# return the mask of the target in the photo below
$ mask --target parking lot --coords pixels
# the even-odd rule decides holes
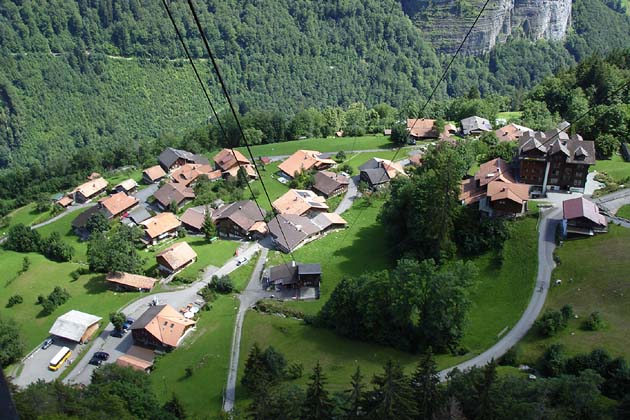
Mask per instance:
[[[19,386],[25,386],[40,379],[50,382],[58,378],[64,370],[68,368],[78,355],[82,351],[88,346],[60,338],[55,337],[53,344],[48,349],[44,350],[40,348],[36,349],[24,362],[24,364],[21,375],[12,382]],[[68,360],[56,371],[52,371],[48,369],[49,362],[63,346],[70,348],[72,354]]]

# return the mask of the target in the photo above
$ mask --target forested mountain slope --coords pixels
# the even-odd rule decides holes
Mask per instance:
[[[110,167],[143,161],[159,146],[154,139],[166,132],[178,133],[205,123],[210,114],[160,1],[148,0],[79,0],[75,2],[60,0],[0,0],[0,168],[22,168],[19,176],[9,175],[10,182],[27,182],[42,175],[63,176],[105,161]],[[382,101],[398,107],[412,101],[420,103],[434,86],[449,56],[439,56],[405,12],[399,0],[347,0],[335,2],[317,2],[302,0],[197,0],[199,15],[241,113],[256,110],[280,111],[289,116],[302,109],[363,102],[369,107]],[[463,56],[457,59],[435,99],[464,95],[474,86],[483,96],[496,92],[510,97],[515,108],[526,90],[553,72],[595,52],[603,54],[612,47],[630,44],[630,18],[597,0],[575,0],[572,27],[565,41],[555,42],[510,39],[483,56]],[[225,109],[187,5],[183,0],[170,1],[173,13],[205,77],[211,80],[211,93],[221,109]]]

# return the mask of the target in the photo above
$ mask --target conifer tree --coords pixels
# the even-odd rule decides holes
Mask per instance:
[[[403,420],[416,418],[417,414],[417,407],[413,399],[413,391],[407,378],[399,364],[389,360],[385,365],[383,374],[379,375],[375,375],[371,382],[374,384],[374,390],[368,393],[367,398],[368,403],[367,412],[367,418],[377,420]]]
[[[419,363],[411,381],[411,385],[414,391],[415,397],[418,407],[418,418],[429,420],[433,419],[439,405],[440,394],[439,391],[439,378],[436,364],[432,354],[432,350],[429,346],[429,348]]]
[[[325,420],[331,418],[334,407],[329,395],[325,388],[326,382],[326,377],[323,372],[319,360],[317,363],[310,378],[311,380],[306,391],[306,398],[302,407],[302,420]]]
[[[185,419],[186,415],[185,410],[181,402],[177,396],[173,393],[171,400],[165,403],[164,410],[172,414],[175,418],[180,419]]]
[[[264,388],[265,388],[269,381],[268,375],[263,357],[263,353],[256,342],[251,349],[246,362],[244,374],[241,383],[252,392],[256,393],[260,392]]]
[[[201,229],[205,236],[206,240],[210,240],[211,238],[216,237],[217,233],[216,227],[211,217],[211,213],[208,208],[205,209],[204,219],[203,224]]]
[[[360,367],[358,366],[351,378],[351,389],[345,391],[348,395],[346,408],[344,410],[345,414],[343,418],[348,420],[352,420],[362,418],[364,413],[363,404],[364,406],[363,395],[365,386],[363,382],[363,375],[361,374]]]

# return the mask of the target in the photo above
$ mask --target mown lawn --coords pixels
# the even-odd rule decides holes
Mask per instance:
[[[5,234],[13,226],[20,224],[24,224],[25,226],[29,226],[43,222],[53,217],[48,211],[39,213],[35,209],[36,205],[34,202],[19,208],[15,210],[8,215],[9,219],[9,223],[7,226],[0,228],[0,236]]]
[[[497,119],[501,119],[502,118],[509,122],[511,120],[513,120],[521,118],[522,114],[522,112],[516,111],[507,111],[505,112],[501,112],[497,113]]]
[[[146,187],[146,185],[142,185],[142,169],[134,169],[136,168],[122,171],[114,171],[111,173],[104,176],[109,183],[108,188],[112,188],[119,183],[128,179],[133,179],[139,184],[139,188]]]
[[[249,282],[255,267],[258,260],[259,255],[257,252],[247,263],[239,267],[229,275],[234,285],[235,291],[242,292],[246,288]]]
[[[630,177],[630,162],[625,162],[620,155],[613,155],[611,159],[605,160],[597,160],[595,165],[591,166],[588,171],[595,171],[608,174],[609,176],[618,181],[628,177]]]
[[[278,166],[282,161],[273,162],[268,165],[259,167],[262,179],[272,202],[274,201],[289,190],[289,186],[278,181]],[[260,178],[250,184],[253,190],[258,193],[257,200],[260,206],[267,211],[271,211],[271,205],[264,192]],[[248,188],[245,191],[245,197],[250,199],[250,194]]]
[[[80,266],[75,263],[61,263],[53,262],[38,254],[33,253],[23,254],[10,251],[0,250],[0,258],[3,268],[0,273],[0,316],[13,318],[19,326],[26,350],[29,351],[40,343],[48,336],[48,332],[57,317],[70,310],[74,309],[100,316],[107,320],[109,313],[118,309],[137,297],[140,293],[117,293],[109,290],[104,279],[104,275],[96,274],[83,275],[75,282],[69,274]],[[55,286],[63,287],[70,293],[71,297],[67,302],[56,309],[52,314],[44,317],[41,313],[41,306],[36,304],[37,295],[47,296]],[[23,303],[9,308],[5,306],[10,296],[17,294],[23,296]],[[18,276],[18,272],[22,266],[22,261],[26,255],[30,259],[31,265],[28,271]]]
[[[628,219],[630,219],[630,205],[624,205],[620,207],[616,214],[617,216],[622,217]]]
[[[298,150],[316,150],[322,152],[330,152],[342,150],[346,151],[353,150],[386,149],[393,147],[393,145],[389,140],[389,138],[382,135],[370,135],[368,136],[335,138],[337,137],[321,138],[314,138],[292,141],[252,146],[252,152],[255,157],[266,156],[270,156],[289,155]],[[249,158],[248,152],[244,146],[237,149]]]
[[[503,262],[499,265],[495,256],[491,252],[473,260],[479,269],[479,274],[471,290],[472,307],[469,313],[469,322],[461,345],[470,351],[465,356],[438,355],[437,361],[440,368],[446,368],[481,353],[497,341],[502,330],[513,327],[526,307],[534,287],[537,267],[537,237],[535,217],[526,217],[514,223],[512,237],[505,245]],[[360,365],[363,373],[368,377],[381,370],[384,363],[391,358],[400,361],[410,373],[417,362],[417,356],[385,347],[346,339],[328,330],[315,328],[296,320],[249,312],[244,325],[240,364],[241,374],[248,350],[255,341],[264,347],[271,345],[284,353],[289,361],[298,361],[304,364],[305,374],[297,383],[304,383],[317,360],[323,365],[329,380],[331,390],[341,390],[347,387],[356,366]],[[328,298],[336,285],[344,276],[355,276],[369,270],[385,269],[391,266],[383,239],[383,229],[375,220],[382,203],[377,201],[372,207],[367,207],[355,222],[361,206],[353,208],[345,216],[351,225],[347,238],[343,239],[344,232],[333,234],[305,246],[294,252],[297,262],[321,262],[323,271],[322,286],[322,298],[317,301],[284,303],[288,306],[302,310],[308,314],[316,314]],[[236,390],[240,406],[246,406],[248,399],[246,391],[241,387]],[[270,255],[270,265],[281,262],[277,254]]]
[[[211,311],[202,311],[195,330],[178,349],[161,357],[150,376],[154,391],[162,403],[170,399],[174,392],[185,407],[188,418],[208,418],[215,415],[221,410],[223,390],[227,381],[231,344],[238,301],[232,295],[221,296],[213,303]],[[186,367],[193,367],[193,375],[187,378],[185,372]]]
[[[629,305],[630,301],[630,245],[630,229],[610,225],[608,233],[585,239],[567,241],[556,251],[561,262],[552,275],[552,280],[561,279],[563,284],[551,288],[544,309],[559,309],[566,304],[570,304],[579,318],[570,321],[568,327],[554,337],[546,339],[541,338],[532,330],[520,344],[522,362],[532,363],[539,357],[547,346],[554,343],[562,343],[569,354],[585,353],[597,348],[605,348],[613,357],[620,356],[630,357],[630,337],[627,332],[630,321]],[[586,331],[581,328],[582,320],[595,311],[599,311],[607,327],[599,331]]]
[[[51,233],[56,232],[60,234],[63,240],[72,245],[75,249],[75,254],[73,258],[73,262],[87,263],[87,242],[81,241],[79,237],[75,235],[72,229],[72,221],[82,212],[87,210],[83,208],[73,211],[52,223],[37,229],[37,232],[43,237],[48,237]]]
[[[396,150],[385,151],[381,152],[363,152],[355,154],[348,159],[345,163],[349,164],[354,170],[353,175],[359,173],[359,167],[374,157],[379,158],[391,160],[395,157],[396,161],[404,159],[408,157],[407,149],[403,149],[398,153],[396,155]]]

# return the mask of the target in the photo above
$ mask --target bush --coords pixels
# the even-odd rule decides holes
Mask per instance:
[[[0,368],[4,368],[19,360],[24,350],[24,346],[19,334],[19,330],[15,321],[5,318],[0,318],[0,343],[3,343],[0,346]]]
[[[596,331],[601,329],[605,326],[602,318],[600,312],[596,311],[590,314],[588,318],[584,322],[584,326],[583,324],[584,329],[591,331]]]
[[[73,281],[77,281],[80,277],[81,274],[77,271],[79,270],[72,271],[70,275],[73,280]]]
[[[23,303],[23,297],[20,295],[14,295],[10,297],[6,306],[8,308],[9,308],[17,304],[19,304]]]
[[[286,378],[290,380],[298,379],[298,378],[302,377],[303,373],[303,365],[300,363],[292,363],[287,369],[286,374]]]
[[[515,346],[510,348],[499,360],[499,365],[504,366],[517,366],[519,352],[518,347]]]
[[[194,276],[178,274],[171,282],[171,283],[176,284],[190,284],[196,281],[198,279]]]
[[[541,357],[539,361],[539,369],[544,376],[558,376],[564,373],[567,361],[565,350],[563,346],[559,344],[550,345]]]
[[[227,294],[233,292],[234,288],[233,283],[231,279],[228,275],[225,275],[220,277],[216,276],[213,276],[211,281],[208,286],[213,290],[218,293],[223,294]]]
[[[207,285],[200,289],[197,293],[198,295],[202,297],[205,301],[209,303],[214,301],[215,300],[217,295],[215,291]]]
[[[5,248],[18,252],[39,252],[41,238],[38,232],[29,228],[22,224],[17,224],[10,229],[5,244]]]
[[[571,305],[565,305],[560,311],[548,309],[541,318],[536,321],[534,325],[542,337],[551,337],[561,330],[566,328],[568,321],[573,315],[573,310]]]
[[[52,313],[57,307],[63,304],[71,297],[67,290],[58,286],[56,286],[52,292],[45,299],[42,295],[38,296],[37,303],[43,306],[42,311],[44,315],[48,315]]]
[[[61,236],[58,232],[53,232],[49,237],[41,241],[40,245],[40,249],[43,255],[54,261],[61,262],[66,262],[71,260],[75,251],[72,246],[62,241]]]
[[[284,306],[280,303],[272,300],[264,299],[257,302],[254,309],[260,312],[266,313],[270,313],[281,314],[287,317],[291,317],[300,319],[304,319],[304,313],[301,311],[296,309],[290,308]]]

